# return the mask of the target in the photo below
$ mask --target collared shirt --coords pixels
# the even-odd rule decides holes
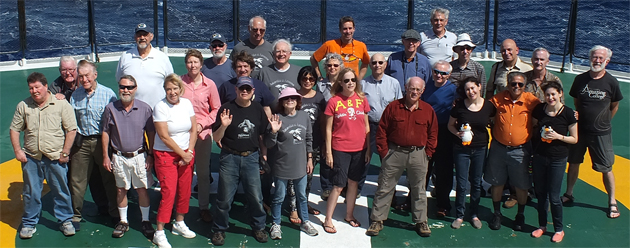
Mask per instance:
[[[437,37],[437,36],[432,29],[428,30],[420,34],[421,37],[419,49],[422,54],[426,56],[429,60],[431,65],[440,60],[443,60],[449,62],[452,60],[453,54],[453,48],[457,41],[457,36],[453,33],[447,30],[442,37]]]
[[[418,108],[414,110],[408,109],[405,104],[406,99],[402,98],[389,104],[384,111],[376,135],[376,141],[378,153],[382,158],[386,155],[389,143],[400,146],[410,146],[425,147],[426,155],[432,156],[437,145],[437,139],[438,127],[436,114],[430,105],[420,100],[418,102]]]
[[[70,104],[74,108],[78,126],[78,134],[85,136],[97,135],[101,134],[101,117],[106,105],[117,100],[115,93],[109,88],[103,85],[97,83],[97,86],[93,93],[89,95],[84,88],[80,88],[74,91],[71,97]]]
[[[42,155],[47,157],[52,160],[58,160],[63,149],[65,138],[65,132],[75,130],[77,127],[75,117],[71,107],[66,100],[58,100],[49,92],[49,97],[46,103],[41,107],[30,97],[18,103],[10,128],[12,130],[16,132],[24,131],[24,152],[35,159],[41,160]]]
[[[486,85],[486,81],[485,68],[478,62],[471,59],[467,64],[466,67],[462,68],[460,66],[459,60],[455,60],[450,63],[453,69],[449,78],[450,81],[456,85],[459,85],[460,82],[469,77],[473,77],[480,81],[482,86],[481,90],[481,94],[485,93]]]
[[[399,51],[401,52],[392,53],[388,58],[387,66],[385,70],[385,74],[395,78],[400,82],[402,92],[405,88],[404,85],[407,79],[411,77],[417,76],[421,78],[426,82],[427,82],[431,79],[432,67],[428,59],[423,55],[417,52],[410,62],[405,56],[404,51]]]
[[[221,105],[221,103],[217,89],[213,81],[209,79],[202,74],[203,80],[201,84],[195,89],[194,87],[194,83],[187,73],[181,76],[182,82],[183,80],[185,90],[182,97],[189,99],[193,106],[197,123],[202,125],[203,129],[198,137],[204,140],[212,134],[211,126],[215,121],[217,114],[217,112]]]
[[[510,91],[506,90],[496,95],[490,100],[495,106],[497,110],[495,117],[494,126],[492,129],[492,137],[505,146],[517,146],[522,145],[529,141],[532,135],[532,117],[531,113],[537,104],[542,103],[534,95],[528,92],[523,92],[521,96],[515,101],[511,100]]]
[[[165,92],[163,89],[163,85],[165,77],[174,72],[172,65],[168,56],[162,52],[157,48],[152,47],[147,57],[143,58],[140,56],[137,47],[124,52],[120,57],[116,72],[116,78],[117,82],[123,75],[131,75],[135,78],[138,85],[135,98],[144,101],[152,107],[165,97]]]
[[[325,78],[321,81],[317,82],[317,89],[324,97],[327,102],[332,96],[331,93],[332,82],[330,82],[328,78]]]
[[[527,82],[525,86],[525,91],[530,92],[536,96],[541,102],[545,100],[544,92],[542,88],[551,82],[558,82],[562,87],[562,81],[548,70],[547,69],[543,80],[539,86],[533,81],[534,71],[532,70],[524,73],[527,78]],[[564,103],[564,96],[561,100],[562,103]]]
[[[381,80],[376,80],[372,74],[361,81],[363,91],[368,101],[371,110],[368,113],[368,118],[370,122],[379,122],[381,117],[382,113],[389,103],[395,100],[402,98],[402,94],[399,82],[393,77],[383,74]]]
[[[114,149],[123,152],[133,152],[143,147],[144,143],[145,132],[155,132],[152,116],[152,108],[147,104],[135,98],[131,109],[128,113],[120,100],[108,104],[105,109],[102,122],[103,132],[107,132],[109,135],[110,142]]]
[[[319,62],[329,53],[336,53],[341,55],[345,67],[353,68],[358,76],[360,68],[359,62],[361,62],[364,66],[370,62],[370,56],[367,49],[366,44],[353,38],[350,43],[343,45],[341,39],[334,39],[326,42],[315,51],[312,56]]]
[[[75,89],[73,89],[67,86],[64,79],[60,76],[51,84],[48,84],[48,90],[54,95],[58,93],[63,94],[68,102],[70,101],[70,98]]]
[[[511,72],[517,71],[521,72],[525,72],[531,70],[532,70],[532,66],[528,64],[523,62],[517,56],[517,61],[514,67],[508,68],[505,66],[504,61],[497,62],[492,66],[489,79],[487,83],[487,91],[493,90],[493,92],[498,93],[503,91],[507,89],[507,75]]]

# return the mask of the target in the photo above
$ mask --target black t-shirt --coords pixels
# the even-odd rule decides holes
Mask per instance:
[[[569,94],[573,97],[579,99],[580,105],[576,105],[576,109],[579,113],[578,127],[580,132],[596,135],[603,135],[611,133],[611,125],[612,113],[610,109],[611,102],[617,102],[623,99],[618,80],[607,72],[602,78],[596,80],[591,78],[588,71],[575,77],[574,81]]]
[[[535,107],[532,113],[532,117],[538,121],[538,123],[533,136],[533,142],[535,149],[534,153],[548,157],[568,157],[568,148],[569,144],[559,140],[553,140],[551,143],[541,142],[541,131],[544,126],[549,126],[556,132],[562,135],[567,135],[569,131],[569,126],[577,122],[574,114],[574,110],[565,105],[556,116],[550,116],[545,113],[545,107],[548,104],[540,104]]]
[[[487,146],[489,141],[489,137],[487,129],[487,126],[491,118],[495,116],[496,112],[495,106],[489,100],[484,100],[484,104],[480,110],[476,112],[471,111],[465,106],[464,99],[460,99],[451,110],[450,116],[457,119],[456,124],[456,129],[459,130],[463,124],[468,123],[471,127],[473,134],[473,138],[469,147],[475,148]],[[461,140],[454,142],[456,146],[463,147]]]
[[[221,126],[221,118],[220,116],[224,109],[228,109],[233,117],[231,124],[227,128],[221,142],[223,146],[235,151],[241,152],[248,151],[256,151],[259,147],[259,135],[261,135],[268,131],[269,125],[267,117],[261,104],[252,100],[250,107],[241,107],[233,100],[222,105],[217,114],[216,121],[212,126],[212,130],[215,131]]]
[[[320,118],[322,114],[326,107],[326,101],[324,97],[320,92],[316,92],[315,96],[311,98],[302,97],[302,105],[301,110],[307,113],[312,126],[313,145],[313,149],[316,149],[323,145],[324,138],[321,129],[321,122]]]

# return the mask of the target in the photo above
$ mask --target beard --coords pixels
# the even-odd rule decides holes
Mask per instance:
[[[225,51],[218,51],[216,52],[212,52],[213,56],[213,58],[221,58],[225,55]]]
[[[137,47],[141,49],[146,49],[148,47],[148,43],[141,42],[137,42]]]
[[[590,70],[594,72],[598,72],[602,71],[605,67],[604,68],[604,64],[594,65],[591,61],[590,66]]]
[[[121,95],[121,96],[120,100],[124,103],[127,103],[125,104],[132,102],[134,99],[134,97],[130,95]]]

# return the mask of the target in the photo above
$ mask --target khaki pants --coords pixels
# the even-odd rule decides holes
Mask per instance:
[[[427,209],[426,186],[425,180],[428,166],[428,158],[424,149],[419,150],[409,151],[398,149],[393,149],[390,147],[388,153],[382,160],[381,168],[378,179],[378,186],[374,198],[371,216],[371,221],[382,221],[387,220],[391,202],[395,192],[395,188],[404,170],[407,169],[407,177],[410,186],[411,206],[412,218],[414,223],[427,222]]]
[[[117,190],[113,173],[109,172],[102,166],[103,162],[101,139],[100,137],[89,136],[91,137],[82,137],[79,148],[75,145],[73,148],[73,154],[71,160],[69,184],[72,201],[72,205],[74,213],[73,221],[77,222],[81,220],[85,194],[88,185],[88,181],[94,169],[99,170],[107,198],[109,202],[109,206],[108,211],[111,216],[118,216],[117,202],[116,198]]]

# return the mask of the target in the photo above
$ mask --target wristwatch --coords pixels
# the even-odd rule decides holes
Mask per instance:
[[[63,152],[61,154],[62,158],[63,156],[64,158],[69,156],[67,153]]]

